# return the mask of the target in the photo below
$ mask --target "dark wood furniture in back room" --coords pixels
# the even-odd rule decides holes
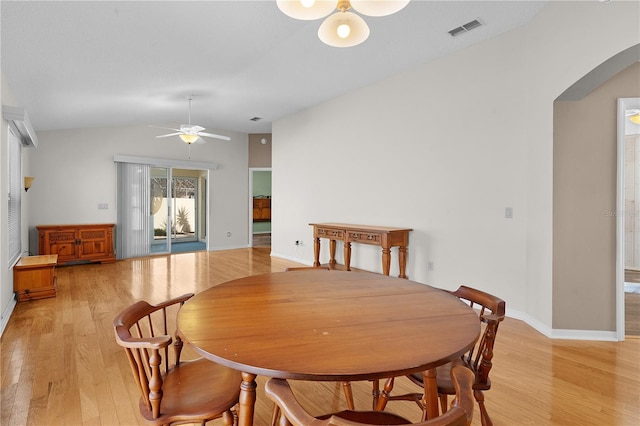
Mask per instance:
[[[44,255],[40,256],[22,257],[14,267],[14,290],[17,294],[17,300],[22,301],[46,298],[51,297],[55,297],[57,293],[57,286],[55,268],[57,261],[57,255]]]
[[[36,227],[38,231],[39,249],[39,255],[58,254],[58,264],[97,262],[112,262],[116,261],[114,249],[114,224],[74,224],[70,225],[41,225]]]
[[[253,222],[267,222],[271,221],[271,198],[267,198],[255,197],[253,200]]]
[[[379,226],[357,225],[338,223],[312,223],[314,230],[314,266],[319,266],[320,244],[320,238],[326,238],[330,240],[330,267],[335,266],[336,241],[344,241],[344,260],[346,270],[350,271],[351,243],[358,243],[382,246],[382,269],[384,275],[389,275],[391,252],[391,247],[398,246],[399,278],[406,278],[406,261],[408,241],[408,234],[413,229]]]

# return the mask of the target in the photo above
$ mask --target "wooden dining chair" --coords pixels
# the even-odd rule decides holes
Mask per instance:
[[[473,394],[479,406],[481,417],[481,425],[490,426],[492,422],[487,412],[484,401],[484,391],[489,390],[491,386],[489,374],[493,364],[493,350],[499,324],[505,318],[505,301],[488,293],[465,286],[460,286],[457,290],[451,293],[467,303],[473,308],[478,310],[479,318],[483,331],[481,337],[473,348],[459,359],[437,368],[437,383],[441,409],[443,413],[447,411],[447,395],[455,395],[455,387],[450,378],[450,372],[456,365],[463,365],[474,373]],[[389,401],[396,400],[410,400],[416,402],[424,412],[425,407],[422,401],[423,393],[414,393],[402,395],[389,395],[393,385],[393,377],[386,382],[381,398]],[[418,386],[423,387],[423,374],[414,374],[407,377]]]
[[[114,327],[116,342],[125,349],[135,381],[141,393],[139,407],[141,415],[149,425],[162,425],[187,422],[204,424],[210,420],[221,417],[225,426],[237,425],[237,417],[232,410],[238,402],[240,390],[241,376],[239,372],[202,358],[188,361],[180,360],[183,343],[177,333],[172,337],[169,332],[170,325],[174,324],[178,309],[194,294],[187,294],[156,305],[152,305],[142,300],[130,306],[117,315],[114,321]]]
[[[287,381],[282,379],[269,379],[265,385],[265,391],[267,396],[274,401],[279,410],[280,416],[276,426],[361,426],[384,425],[405,425],[412,424],[422,426],[467,426],[471,424],[474,404],[472,390],[474,375],[470,370],[462,366],[456,366],[450,370],[451,381],[455,389],[456,397],[450,409],[443,415],[433,419],[414,423],[398,415],[382,411],[361,411],[347,410],[315,417],[310,415],[298,402]]]

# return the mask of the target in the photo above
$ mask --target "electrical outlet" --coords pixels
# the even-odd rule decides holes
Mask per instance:
[[[98,205],[98,209],[101,210],[108,210],[108,204],[106,203],[99,203]]]
[[[511,207],[505,207],[505,218],[510,219],[514,218],[513,217],[513,208]]]
[[[226,235],[227,237],[231,237],[232,233],[229,231],[227,231]]]

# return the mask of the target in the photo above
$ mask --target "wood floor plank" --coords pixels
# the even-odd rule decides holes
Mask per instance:
[[[187,253],[128,260],[102,265],[77,265],[58,268],[58,297],[18,303],[0,341],[0,388],[2,408],[1,425],[144,425],[138,411],[138,396],[124,352],[114,341],[112,326],[113,317],[123,308],[140,299],[154,303],[189,292],[197,293],[211,286],[248,275],[276,271],[300,264],[272,257],[267,247],[214,252]],[[486,405],[495,425],[640,425],[640,339],[629,339],[624,342],[594,342],[550,340],[519,320],[508,318],[501,325],[495,348],[494,367],[491,374],[493,386],[486,394]],[[294,382],[292,386],[302,404],[312,413],[318,414],[347,408],[340,383]],[[259,377],[258,382],[255,424],[261,426],[270,423],[272,404],[264,395],[264,377]],[[367,409],[371,402],[371,384],[366,381],[352,384],[357,408]],[[415,421],[421,416],[414,403],[391,401],[387,408]],[[416,391],[415,387],[404,377],[396,381],[395,392]],[[480,425],[479,412],[476,406],[473,425]],[[187,358],[196,356],[186,349]]]

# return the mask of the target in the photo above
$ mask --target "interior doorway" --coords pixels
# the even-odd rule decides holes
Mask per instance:
[[[250,195],[249,206],[250,215],[249,220],[249,234],[250,238],[249,245],[252,247],[271,247],[271,241],[272,199],[272,188],[271,184],[272,178],[272,173],[271,168],[249,168],[249,182],[250,186],[249,191]]]
[[[624,98],[618,100],[618,205],[617,226],[618,246],[617,259],[618,329],[624,330],[624,335],[628,337],[635,337],[640,336],[640,98]]]

